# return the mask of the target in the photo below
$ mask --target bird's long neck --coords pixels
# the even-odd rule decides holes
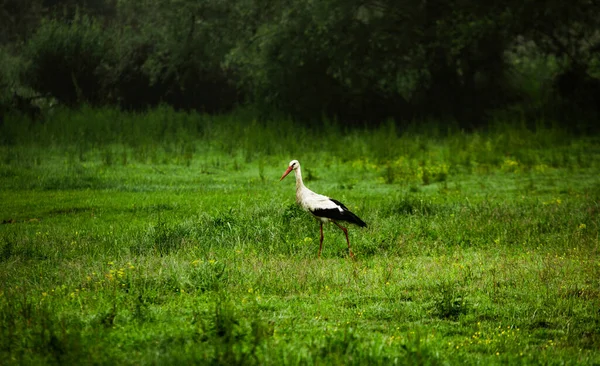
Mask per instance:
[[[299,199],[301,191],[306,188],[303,182],[302,177],[301,169],[299,166],[296,170],[295,168],[296,187],[296,194],[298,199]]]

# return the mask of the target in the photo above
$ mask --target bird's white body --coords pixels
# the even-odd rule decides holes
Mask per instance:
[[[344,232],[347,240],[350,257],[354,256],[350,248],[350,244],[347,229],[335,221],[346,221],[362,227],[368,226],[359,217],[354,214],[342,203],[334,199],[314,192],[307,188],[303,183],[300,163],[296,160],[292,160],[280,180],[282,180],[293,170],[295,174],[296,182],[296,202],[305,210],[309,212],[321,222],[321,231],[319,257],[321,253],[323,238],[323,223],[332,222],[342,229]]]
[[[314,215],[317,210],[337,210],[341,213],[343,212],[343,208],[328,197],[314,192],[307,188],[304,184],[302,178],[301,169],[298,164],[298,168],[294,170],[296,181],[296,202],[305,210],[311,213],[319,220],[325,223],[330,222],[331,219]]]

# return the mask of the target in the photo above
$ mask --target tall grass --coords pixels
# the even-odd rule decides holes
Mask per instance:
[[[211,165],[218,166],[221,162],[214,156],[219,154],[237,165],[258,162],[263,165],[272,158],[308,160],[308,167],[318,159],[326,164],[340,162],[348,163],[360,172],[376,171],[388,183],[403,181],[427,184],[446,180],[449,174],[520,170],[526,172],[567,166],[573,169],[598,167],[597,154],[597,137],[574,139],[570,132],[556,125],[538,124],[531,128],[521,121],[502,121],[491,125],[487,130],[468,132],[430,124],[413,125],[401,130],[391,121],[378,127],[347,130],[335,123],[326,123],[319,127],[306,127],[287,120],[258,121],[251,112],[243,110],[222,117],[175,111],[167,106],[142,113],[124,113],[110,108],[96,109],[84,108],[79,110],[57,109],[47,116],[44,121],[35,123],[20,116],[9,116],[1,128],[2,142],[2,159],[6,165],[16,161],[25,165],[34,165],[58,155],[47,153],[52,151],[66,157],[70,165],[101,162],[105,166],[119,165],[124,166],[135,163],[170,164],[189,166],[194,162],[207,164],[206,157],[212,159]]]

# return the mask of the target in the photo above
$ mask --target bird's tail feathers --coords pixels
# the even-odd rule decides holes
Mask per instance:
[[[349,216],[346,219],[346,221],[353,223],[359,226],[360,227],[367,227],[367,224],[355,214],[349,211],[347,211],[346,210],[345,215]]]

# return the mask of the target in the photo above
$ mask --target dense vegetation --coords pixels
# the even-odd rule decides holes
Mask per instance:
[[[144,113],[124,113],[114,109],[55,110],[43,124],[28,122],[27,118],[9,117],[0,131],[0,297],[0,358],[4,364],[77,363],[104,364],[393,364],[596,364],[600,362],[600,183],[600,141],[593,137],[575,137],[559,126],[530,128],[520,123],[494,125],[484,132],[468,133],[434,126],[399,129],[391,122],[376,128],[347,130],[331,122],[311,129],[290,121],[258,122],[241,113],[217,117],[162,108]],[[344,235],[334,226],[326,227],[323,258],[317,260],[319,225],[295,205],[292,180],[277,181],[291,158],[301,159],[308,187],[341,200],[369,224],[367,229],[349,229],[356,260],[348,259]]]
[[[242,1],[148,0],[115,1],[107,0],[3,0],[0,4],[0,56],[3,66],[0,76],[2,109],[27,109],[33,96],[38,107],[57,102],[66,105],[111,105],[140,110],[163,103],[179,109],[213,112],[227,111],[241,104],[251,104],[262,116],[273,117],[278,113],[303,121],[318,121],[324,116],[350,124],[374,123],[392,118],[399,122],[432,118],[456,122],[465,127],[477,127],[497,118],[499,114],[572,123],[585,132],[599,116],[600,74],[600,6],[596,0],[553,1],[545,2],[506,0],[491,5],[474,0],[448,1],[383,0],[367,1],[361,0],[287,1],[247,0]]]

